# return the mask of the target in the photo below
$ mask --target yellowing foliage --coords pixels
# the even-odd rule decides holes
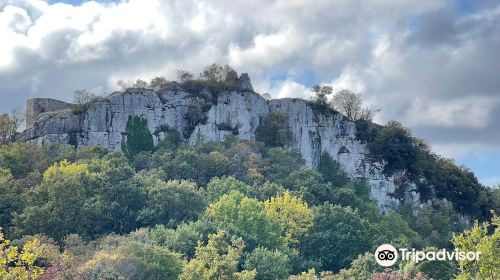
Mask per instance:
[[[455,279],[459,280],[480,279],[500,279],[500,268],[499,264],[500,256],[500,216],[493,214],[492,222],[485,222],[481,225],[476,222],[472,228],[464,231],[463,233],[454,236],[453,241],[458,250],[466,252],[481,252],[479,259],[473,261],[466,259],[458,261],[460,272]],[[494,228],[493,232],[490,231]]]
[[[0,227],[0,279],[7,280],[33,280],[38,278],[45,273],[43,269],[33,264],[34,263],[41,251],[41,243],[36,239],[26,242],[20,252],[19,251],[18,247],[12,245],[10,241],[5,239]]]
[[[67,160],[63,160],[62,162],[56,163],[51,166],[44,172],[43,177],[44,181],[48,181],[52,178],[57,175],[62,175],[70,177],[72,177],[82,173],[85,173],[88,169],[88,165],[84,163],[72,163]]]
[[[264,203],[265,208],[269,215],[278,221],[284,231],[284,239],[287,244],[293,247],[299,244],[302,238],[306,236],[309,230],[313,225],[314,214],[308,206],[300,197],[291,195],[288,191],[276,197],[272,197]]]

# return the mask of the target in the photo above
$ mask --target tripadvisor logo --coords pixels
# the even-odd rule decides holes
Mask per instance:
[[[415,250],[414,248],[410,250],[405,248],[401,248],[398,250],[390,244],[383,244],[376,249],[375,254],[375,259],[378,264],[382,266],[387,267],[394,265],[397,261],[399,255],[402,261],[406,261],[411,260],[417,263],[421,261],[428,260],[428,261],[441,260],[460,261],[465,260],[474,261],[479,259],[481,252],[467,252],[455,250],[453,251],[447,251],[446,249],[442,249],[437,251],[427,251],[429,252],[419,251]]]
[[[383,244],[376,249],[375,254],[375,259],[378,264],[382,266],[387,267],[391,266],[395,264],[398,258],[398,254],[396,248],[389,244]]]

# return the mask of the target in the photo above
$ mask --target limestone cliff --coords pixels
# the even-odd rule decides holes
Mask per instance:
[[[205,88],[195,92],[178,86],[156,92],[149,89],[130,89],[125,92],[114,93],[105,98],[100,98],[92,102],[83,110],[74,110],[69,104],[54,100],[36,99],[28,101],[28,111],[31,115],[24,136],[25,140],[41,144],[52,143],[63,143],[78,146],[96,145],[110,149],[119,149],[127,141],[126,124],[129,116],[141,116],[146,119],[155,144],[164,139],[166,129],[177,129],[186,142],[193,144],[199,141],[221,141],[229,134],[237,135],[240,139],[254,140],[256,130],[263,118],[271,111],[280,111],[288,116],[287,123],[292,133],[292,140],[287,148],[299,151],[309,166],[317,166],[322,152],[327,152],[340,163],[351,178],[366,178],[370,184],[372,196],[376,199],[380,208],[384,210],[399,202],[390,195],[395,189],[394,178],[383,175],[383,163],[369,160],[365,143],[356,138],[356,124],[348,120],[340,113],[323,114],[315,112],[308,102],[300,99],[284,99],[266,100],[253,91],[248,76],[242,76],[249,81],[229,91],[220,92],[216,94]],[[40,107],[44,110],[34,110]]]

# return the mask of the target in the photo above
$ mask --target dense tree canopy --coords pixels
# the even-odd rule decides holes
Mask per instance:
[[[180,280],[213,280],[224,279],[247,280],[255,279],[256,274],[255,270],[245,270],[239,271],[239,262],[242,257],[245,244],[242,239],[236,239],[229,236],[223,231],[210,235],[207,244],[198,243],[196,250],[196,256],[185,265]],[[227,242],[226,238],[233,239]]]
[[[334,206],[327,204],[314,208],[314,225],[310,232],[309,236],[304,240],[303,251],[305,256],[320,261],[324,270],[337,271],[348,266],[358,255],[363,253],[372,249],[372,244],[376,230],[369,222],[359,215],[357,211],[349,207]]]
[[[228,194],[224,195],[215,203],[208,206],[206,214],[216,225],[229,231],[233,231],[245,240],[249,248],[253,248],[259,245],[271,248],[278,248],[283,245],[282,233],[282,229],[277,219],[274,219],[264,208],[263,204],[257,200],[248,197],[236,191],[233,191]]]
[[[430,197],[444,198],[448,201],[430,200],[430,204],[417,206],[403,203],[381,214],[370,194],[370,186],[363,180],[348,177],[332,156],[323,153],[318,167],[308,167],[298,152],[228,137],[225,142],[188,145],[182,143],[178,132],[165,128],[165,139],[156,147],[140,144],[131,154],[126,146],[120,151],[111,152],[97,147],[76,148],[63,145],[39,146],[17,143],[0,146],[0,221],[3,231],[16,247],[19,255],[27,241],[38,240],[41,247],[31,264],[45,271],[42,279],[173,279],[336,279],[370,279],[374,277],[403,277],[443,279],[456,272],[456,267],[448,262],[403,263],[392,271],[383,271],[374,261],[372,253],[375,247],[387,242],[400,247],[430,248],[480,248],[486,255],[484,262],[477,264],[459,264],[461,275],[472,275],[481,269],[489,273],[496,262],[493,226],[476,226],[451,242],[453,235],[467,228],[463,213],[482,216],[490,208],[498,209],[497,192],[483,188],[469,171],[450,162],[433,156],[414,143],[411,134],[395,131],[388,134],[402,135],[396,152],[416,151],[417,158],[431,158],[430,163],[423,160],[418,164],[405,162],[405,156],[395,157],[392,167],[395,173],[405,170],[405,176],[419,178],[432,183]],[[376,145],[393,141],[383,136],[377,136]],[[140,131],[149,138],[146,124],[142,122]],[[398,130],[397,126],[388,129]]]
[[[459,262],[460,273],[457,278],[458,280],[481,279],[499,279],[500,275],[500,267],[498,264],[500,257],[500,217],[495,215],[494,215],[491,223],[486,222],[481,225],[477,223],[470,229],[461,234],[454,236],[453,241],[457,249],[467,252],[480,252],[481,254],[478,261],[472,261],[465,259]]]

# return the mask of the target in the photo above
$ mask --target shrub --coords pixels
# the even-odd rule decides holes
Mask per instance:
[[[338,162],[333,159],[328,153],[324,152],[321,156],[319,165],[318,170],[326,181],[330,182],[336,186],[343,186],[349,183],[349,179],[347,175]]]
[[[389,175],[391,175],[399,171],[407,171],[411,175],[419,175],[425,167],[427,156],[430,152],[429,147],[421,140],[414,137],[409,129],[404,127],[399,122],[390,122],[378,133],[373,142],[369,143],[368,147],[372,155],[379,160],[385,160],[384,172]]]
[[[377,124],[376,124],[369,120],[360,119],[355,121],[356,129],[356,138],[367,143],[369,143],[373,142],[378,134],[382,128],[383,127]]]
[[[256,130],[256,140],[259,141],[264,142],[265,145],[271,147],[282,147],[288,145],[291,141],[291,132],[286,123],[288,116],[282,112],[272,111],[263,119],[261,123]]]

